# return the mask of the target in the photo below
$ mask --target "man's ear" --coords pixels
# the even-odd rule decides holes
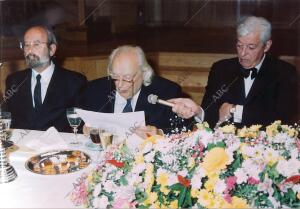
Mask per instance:
[[[265,52],[266,54],[267,50],[268,52],[272,44],[272,40],[268,40],[265,45],[264,53]]]
[[[57,47],[55,44],[51,44],[49,45],[49,49],[50,57],[51,57],[55,54]]]

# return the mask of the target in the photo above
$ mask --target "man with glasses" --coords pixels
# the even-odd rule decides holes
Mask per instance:
[[[149,103],[147,99],[150,94],[156,95],[161,99],[167,99],[179,97],[181,96],[181,88],[178,84],[158,76],[154,75],[153,71],[147,62],[144,53],[140,47],[128,46],[122,46],[114,49],[109,58],[108,71],[109,76],[97,79],[88,83],[86,90],[82,98],[82,108],[88,110],[109,113],[116,113],[138,111],[144,111],[145,113],[147,127],[143,127],[145,132],[151,132],[156,130],[155,127],[168,132],[171,129],[170,120],[174,115],[171,108],[159,104],[155,105]]]
[[[23,40],[20,44],[21,49],[23,50],[26,63],[28,69],[16,72],[8,76],[6,82],[6,91],[13,89],[13,95],[6,99],[3,107],[12,114],[12,128],[30,129],[39,130],[45,130],[52,126],[61,131],[66,131],[70,129],[66,117],[66,109],[75,106],[77,102],[77,97],[86,83],[86,78],[82,75],[78,73],[64,69],[56,65],[52,60],[57,48],[57,42],[54,33],[49,29],[43,26],[33,26],[26,30]]]
[[[213,128],[218,121],[221,122],[232,115],[233,122],[240,127],[246,125],[258,124],[267,125],[276,120],[281,120],[285,123],[291,123],[296,120],[297,112],[299,107],[297,98],[299,89],[297,79],[297,74],[294,66],[273,57],[267,53],[272,45],[271,34],[271,25],[265,18],[252,16],[246,18],[238,24],[237,31],[237,41],[236,45],[237,53],[237,58],[227,59],[219,61],[213,64],[209,76],[205,94],[201,105],[205,112],[205,119]]]

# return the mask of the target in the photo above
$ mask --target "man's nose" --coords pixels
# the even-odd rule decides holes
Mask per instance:
[[[247,54],[247,46],[243,46],[245,47],[242,47],[241,51],[241,55],[244,56]]]
[[[123,80],[121,79],[120,78],[117,82],[117,87],[120,88],[123,86]]]

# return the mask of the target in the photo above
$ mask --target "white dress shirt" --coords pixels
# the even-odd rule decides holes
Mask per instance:
[[[51,62],[51,63],[42,73],[38,73],[36,70],[32,69],[31,85],[31,89],[33,105],[35,108],[34,95],[34,91],[36,84],[36,76],[39,74],[41,75],[41,81],[40,79],[41,85],[41,91],[42,103],[43,103],[45,98],[48,87],[53,74],[55,65],[54,65],[52,61]]]
[[[122,113],[124,108],[125,107],[127,103],[127,99],[126,99],[123,97],[117,92],[116,92],[114,108],[114,113]],[[139,90],[132,98],[131,103],[132,109],[134,112],[136,105],[137,101],[141,90]]]
[[[243,111],[243,106],[241,105],[236,105],[236,107],[235,111],[233,115],[234,119],[234,122],[239,123],[241,123],[242,119]],[[256,78],[252,79],[251,78],[252,70],[250,74],[247,78],[244,78],[245,93],[246,97],[247,97],[252,87],[253,83],[255,79]],[[259,73],[260,69],[265,58],[265,55],[264,55],[260,63],[254,67],[257,69],[257,73]]]

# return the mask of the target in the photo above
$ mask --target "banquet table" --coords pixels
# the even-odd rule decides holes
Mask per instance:
[[[74,147],[70,146],[70,149],[83,151],[91,157],[92,161],[89,166],[81,170],[69,174],[49,175],[44,175],[33,173],[25,168],[25,162],[31,157],[37,154],[41,153],[41,151],[22,148],[22,146],[18,146],[25,137],[27,138],[38,137],[45,132],[39,131],[33,131],[16,129],[12,131],[11,140],[14,141],[15,145],[11,150],[7,150],[9,161],[14,168],[18,176],[14,181],[7,183],[0,184],[0,208],[76,208],[70,200],[69,195],[73,188],[73,185],[84,172],[88,172],[94,167],[99,156],[99,151],[94,151],[87,148],[86,143],[89,139],[82,135],[78,135],[78,139],[83,143]],[[74,139],[74,134],[68,133],[59,133],[62,139],[69,144],[70,141]]]

